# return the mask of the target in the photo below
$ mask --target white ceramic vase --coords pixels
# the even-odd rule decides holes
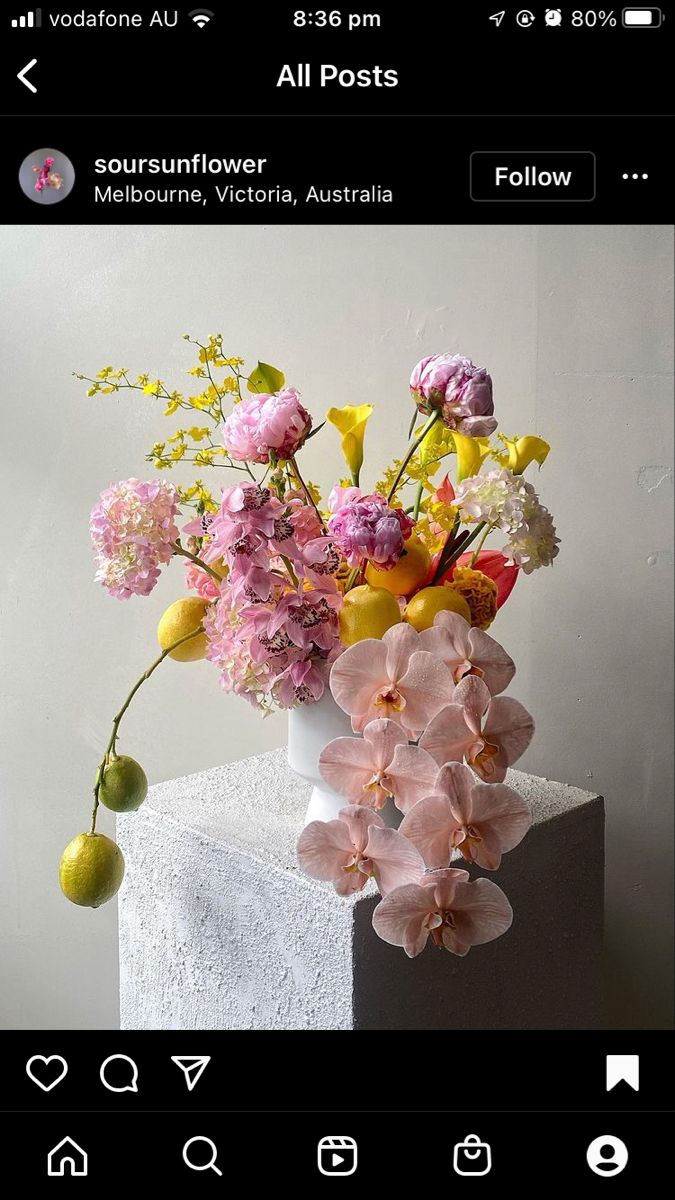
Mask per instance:
[[[337,737],[346,736],[359,737],[352,730],[350,718],[339,708],[327,688],[319,702],[302,704],[289,711],[288,726],[288,762],[292,769],[300,776],[312,784],[312,791],[305,817],[305,825],[314,820],[328,821],[336,819],[340,810],[351,802],[333,790],[323,779],[319,770],[319,757],[325,746]],[[398,828],[403,815],[390,800],[380,814],[386,826]]]
[[[353,736],[350,718],[339,707],[327,688],[321,699],[314,703],[301,704],[289,711],[288,722],[288,763],[295,772],[312,784],[312,791],[305,819],[305,824],[315,820],[335,820],[340,810],[349,802],[327,785],[320,775],[318,762],[321,752],[330,741],[341,736]]]

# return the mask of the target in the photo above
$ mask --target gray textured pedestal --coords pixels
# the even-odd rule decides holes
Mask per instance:
[[[284,751],[276,751],[152,787],[143,808],[118,820],[118,837],[127,861],[127,877],[120,895],[121,1020],[124,1029],[452,1029],[593,1028],[599,1021],[603,881],[603,802],[599,796],[512,770],[507,780],[532,806],[535,824],[521,845],[506,855],[496,878],[509,897],[515,913],[513,927],[501,938],[458,959],[429,945],[416,960],[378,940],[370,924],[376,897],[373,884],[356,899],[339,898],[330,886],[306,878],[296,866],[295,849],[310,789],[289,770]]]

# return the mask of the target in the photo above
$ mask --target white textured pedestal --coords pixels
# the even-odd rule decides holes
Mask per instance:
[[[496,878],[514,906],[514,924],[505,936],[459,959],[430,945],[415,961],[376,938],[370,923],[376,897],[373,884],[356,899],[339,898],[330,886],[306,878],[296,866],[295,849],[310,791],[289,769],[284,751],[276,751],[152,787],[140,811],[118,819],[118,837],[127,862],[127,877],[120,895],[121,1022],[124,1029],[452,1029],[593,1028],[599,1020],[603,879],[603,799],[572,787],[512,771],[507,780],[533,808],[534,825],[522,844],[505,856]]]

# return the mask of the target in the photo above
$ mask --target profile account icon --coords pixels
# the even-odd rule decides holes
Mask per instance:
[[[628,1151],[624,1141],[612,1135],[602,1135],[591,1142],[587,1150],[587,1162],[592,1171],[600,1176],[611,1177],[620,1173],[625,1167],[628,1161]]]

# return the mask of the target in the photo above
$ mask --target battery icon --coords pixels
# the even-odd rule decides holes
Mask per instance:
[[[660,26],[662,22],[662,13],[660,8],[652,7],[643,7],[639,8],[624,8],[622,11],[622,22],[624,27],[633,28],[655,28]]]

